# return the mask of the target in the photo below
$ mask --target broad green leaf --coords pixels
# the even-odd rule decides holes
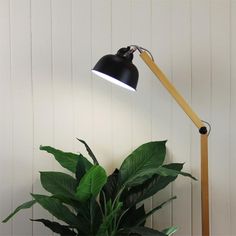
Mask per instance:
[[[115,208],[116,209],[111,210],[111,211],[108,215],[103,218],[103,221],[100,226],[96,235],[97,236],[102,236],[107,235],[107,231],[109,227],[110,227],[113,222],[114,218],[116,217],[118,213],[121,209],[122,208],[122,204],[120,201]]]
[[[21,210],[31,208],[36,202],[37,201],[34,200],[26,202],[19,206],[14,210],[15,211],[11,213],[7,218],[2,221],[2,223],[5,223],[11,218],[18,212]]]
[[[101,209],[96,199],[91,199],[90,201],[82,202],[77,201],[77,207],[76,211],[77,211],[78,225],[79,230],[82,223],[85,230],[87,228],[86,232],[86,236],[89,235],[94,235],[97,231],[101,223],[103,215],[102,217],[102,214]]]
[[[36,201],[44,208],[50,213],[58,219],[63,221],[70,225],[71,226],[77,226],[78,222],[78,221],[75,215],[64,205],[57,199],[43,195],[33,194],[31,194]]]
[[[87,233],[86,235],[95,231],[95,233],[98,228],[98,225],[96,224],[100,224],[102,219],[102,216],[100,208],[98,204],[95,200],[91,202],[89,201],[84,202],[80,202],[76,200],[65,198],[60,195],[53,195],[53,198],[60,199],[58,200],[72,207],[77,212],[76,216],[78,221],[78,226],[80,230],[82,224],[82,229]],[[91,222],[93,222],[93,225],[91,225]]]
[[[119,175],[119,171],[117,168],[112,174],[108,176],[107,181],[103,188],[102,187],[102,191],[103,191],[105,195],[106,201],[110,200],[108,199],[114,200],[116,196],[117,192],[118,188],[117,190],[118,185]],[[101,203],[104,200],[102,196],[100,196]]]
[[[162,176],[155,174],[149,179],[140,185],[135,186],[130,188],[129,191],[125,192],[122,198],[124,202],[126,208],[134,205],[152,196],[164,188],[170,183],[174,181],[177,177],[178,176]],[[169,169],[181,171],[183,167],[184,163],[172,163],[170,164],[162,166]]]
[[[83,202],[93,197],[95,198],[99,193],[106,182],[107,180],[107,176],[105,171],[101,166],[97,165],[96,165],[91,168],[88,171],[82,178],[76,190],[76,196],[79,201]]]
[[[78,162],[76,167],[76,171],[75,175],[77,180],[77,183],[79,183],[81,179],[85,174],[91,167],[87,168],[86,167],[84,163],[82,162]]]
[[[89,155],[92,159],[94,163],[94,165],[99,165],[99,164],[94,154],[88,145],[84,140],[80,139],[77,138],[77,140],[84,144]]]
[[[40,178],[42,186],[49,192],[56,195],[60,195],[68,198],[75,199],[75,193],[77,185],[77,181],[74,178],[67,174],[59,172],[40,172]]]
[[[40,146],[40,150],[42,150],[46,151],[54,156],[61,166],[67,169],[73,173],[77,172],[76,171],[77,163],[81,163],[82,166],[85,166],[86,170],[87,170],[92,167],[92,164],[81,154],[76,154],[68,152],[64,152],[62,151],[49,146]]]
[[[185,172],[183,172],[176,170],[170,169],[162,166],[160,167],[155,171],[160,175],[163,176],[172,176],[174,177],[179,175],[179,174],[184,176],[192,178],[194,180],[198,180],[190,174]]]
[[[61,202],[72,207],[76,212],[77,224],[77,228],[79,235],[87,235],[89,231],[90,234],[91,232],[90,233],[91,228],[91,216],[90,216],[92,211],[90,211],[90,204],[84,203],[80,203],[79,201],[73,200],[63,197],[60,195],[53,195],[52,198],[56,198],[57,199]],[[97,220],[98,224],[100,221],[101,220]]]
[[[128,228],[128,232],[131,234],[136,234],[140,236],[165,236],[167,235],[163,233],[153,229],[147,227],[143,227],[139,226],[140,227],[136,227],[129,229]]]
[[[99,228],[102,222],[103,218],[102,212],[100,207],[97,201],[95,200],[97,199],[92,198],[90,201],[90,211],[89,209],[91,223],[91,227],[92,235],[95,235]]]
[[[174,197],[172,197],[166,201],[162,203],[156,207],[154,208],[144,215],[142,219],[141,218],[139,222],[138,222],[136,226],[138,226],[144,222],[147,218],[153,214],[158,210],[159,210],[165,205],[171,201],[177,198],[176,197],[175,195]]]
[[[74,209],[76,213],[78,230],[79,235],[93,235],[93,232],[98,229],[98,227],[100,226],[96,225],[101,223],[102,217],[100,213],[100,208],[97,204],[97,202],[93,203],[95,204],[90,204],[90,202],[88,201],[82,203],[77,200],[74,200],[62,197],[61,195],[52,195],[54,196],[52,197],[57,199],[63,203],[70,206]],[[90,223],[94,221],[93,225]]]
[[[173,226],[171,227],[166,229],[162,231],[163,233],[169,236],[175,233],[176,231],[177,233],[178,228]]]
[[[81,205],[77,200],[78,199],[73,199],[66,197],[65,197],[61,195],[53,195],[50,197],[57,199],[62,203],[63,203],[72,207],[73,207],[77,212],[79,207],[80,209]]]
[[[151,142],[144,144],[139,147],[134,151],[125,159],[120,168],[121,184],[129,187],[134,186],[141,184],[155,174],[156,174],[156,169],[162,165],[165,158],[166,153],[166,149],[165,145],[166,141],[158,141],[154,142]]]
[[[62,236],[76,236],[77,234],[67,226],[66,225],[62,225],[56,222],[54,222],[44,219],[31,219],[31,221],[41,222],[42,223],[51,230],[56,233],[61,235]]]
[[[146,215],[144,205],[143,203],[140,207],[136,208],[137,206],[137,205],[130,208],[128,210],[122,217],[120,220],[119,228],[131,228],[137,226],[137,225],[143,218]],[[144,219],[143,223],[139,224],[140,226],[144,226],[145,222],[145,220]]]

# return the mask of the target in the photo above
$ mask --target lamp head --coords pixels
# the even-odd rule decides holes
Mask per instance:
[[[135,65],[132,63],[133,55],[134,50],[129,47],[125,48],[122,48],[118,50],[117,54],[113,55],[109,54],[102,57],[96,64],[92,70],[93,73],[113,83],[130,90],[135,91],[137,86],[138,80],[138,71]]]

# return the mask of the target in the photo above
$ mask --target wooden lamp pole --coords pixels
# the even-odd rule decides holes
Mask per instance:
[[[145,63],[151,70],[176,101],[193,122],[199,130],[201,137],[201,207],[202,229],[202,236],[210,236],[209,221],[209,197],[208,176],[208,135],[207,130],[205,126],[201,120],[197,115],[191,108],[185,100],[176,89],[169,81],[163,72],[159,68],[152,59],[146,51],[141,51],[140,56]]]

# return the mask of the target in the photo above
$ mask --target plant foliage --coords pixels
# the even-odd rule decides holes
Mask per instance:
[[[71,175],[60,172],[40,172],[40,178],[43,188],[49,192],[49,196],[37,194],[31,194],[33,200],[25,203],[15,209],[3,222],[5,223],[19,211],[31,207],[37,203],[59,220],[66,224],[63,224],[45,219],[30,219],[33,221],[40,222],[57,234],[64,236],[119,236],[138,235],[163,236],[170,235],[176,232],[177,228],[173,227],[160,231],[145,227],[146,219],[169,202],[176,198],[175,196],[146,212],[142,201],[154,195],[176,179],[179,174],[194,179],[189,173],[182,172],[183,164],[179,163],[163,164],[165,159],[166,152],[165,141],[158,141],[146,143],[142,145],[132,152],[123,162],[120,168],[115,170],[111,175],[107,176],[106,171],[99,164],[94,154],[85,141],[78,139],[85,147],[92,161],[91,162],[81,154],[76,154],[62,151],[49,146],[41,146],[40,149],[53,155],[60,165],[71,172]]]

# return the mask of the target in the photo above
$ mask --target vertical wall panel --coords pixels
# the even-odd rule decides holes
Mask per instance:
[[[94,150],[101,164],[107,168],[111,169],[112,165],[112,127],[111,114],[112,110],[111,105],[111,83],[108,82],[96,76],[93,76],[93,118],[93,123],[91,127],[93,131],[93,142]],[[102,56],[111,52],[111,1],[105,0],[95,1],[97,0],[92,0],[92,65],[94,65]]]
[[[54,138],[55,142],[54,145],[59,148],[66,150],[73,150],[74,146],[75,133],[74,130],[74,111],[72,83],[72,64],[71,57],[72,59],[71,44],[71,0],[52,0],[52,65],[54,97]]]
[[[0,163],[0,178],[1,182],[0,189],[0,220],[4,219],[12,210],[12,173],[13,175],[12,166],[12,101],[11,70],[10,39],[10,17],[9,0],[0,1],[0,65]],[[12,235],[12,225],[10,221],[8,224],[0,224],[0,235]]]
[[[138,55],[134,59],[135,64],[139,70],[139,81],[138,85],[137,90],[133,97],[133,148],[136,148],[140,145],[151,140],[151,78],[151,73],[147,66],[144,63]],[[142,46],[148,49],[151,48],[151,1],[133,0],[132,3],[132,13],[131,11],[132,19],[132,40],[133,44]],[[152,199],[147,200],[145,206],[148,211],[152,206]],[[150,216],[147,221],[147,225],[150,226],[152,225],[152,219]]]
[[[206,121],[210,121],[211,89],[211,64],[210,29],[210,1],[202,0],[192,0],[191,13],[192,11],[192,33],[191,37],[192,39],[192,105],[198,115],[202,119]],[[192,181],[192,235],[201,235],[201,196],[200,173],[200,136],[196,127],[194,126],[192,129],[191,156],[191,170],[193,175],[197,177],[198,181]],[[211,162],[211,156],[209,156],[210,160]]]
[[[230,110],[231,108],[230,119],[230,173],[230,198],[230,234],[231,236],[236,235],[236,231],[235,227],[236,221],[236,186],[235,182],[236,176],[235,168],[236,164],[236,157],[235,159],[236,147],[235,145],[236,141],[236,128],[235,124],[236,116],[236,27],[235,29],[236,23],[236,1],[232,0],[231,3],[231,40],[230,38],[231,46],[231,84],[230,88],[231,96],[231,105]]]
[[[212,202],[211,206],[212,220],[212,235],[230,235],[230,229],[229,182],[229,117],[230,95],[230,43],[229,33],[230,27],[229,17],[230,7],[229,1],[213,0],[211,8],[212,48],[212,124],[213,130],[211,137],[211,141],[212,148],[211,155],[213,159],[210,165],[211,169],[211,184]]]
[[[30,12],[30,0],[17,1],[13,0],[11,3],[11,50],[12,68],[11,75],[12,73],[13,103],[13,162],[13,206],[14,208],[23,202],[28,200],[31,198],[29,193],[32,192],[32,171],[33,149],[33,123],[32,100],[31,66],[31,45]],[[13,221],[13,235],[20,235],[24,236],[28,235],[32,235],[32,224],[29,220],[32,216],[32,210],[28,210],[16,216]]]
[[[34,128],[34,150],[33,169],[34,173],[33,184],[33,193],[46,193],[41,186],[39,179],[39,171],[51,171],[53,168],[53,157],[50,156],[45,152],[39,150],[39,145],[53,145],[54,109],[53,104],[52,69],[51,60],[52,62],[51,49],[51,5],[49,0],[32,0],[31,5],[32,27],[32,70],[33,92],[33,96]],[[36,222],[33,225],[33,235],[41,236],[52,235],[51,231],[40,223]],[[36,219],[44,218],[51,219],[52,217],[45,212],[47,211],[37,204],[33,209],[33,218]]]
[[[52,69],[53,107],[54,108],[53,115],[54,122],[53,123],[53,146],[62,150],[67,151],[74,151],[75,134],[74,111],[74,107],[72,75],[72,27],[71,23],[72,19],[72,0],[51,0],[51,21],[52,63]],[[53,162],[53,169],[61,171],[66,171],[57,162]]]
[[[152,46],[151,50],[155,60],[162,70],[167,76],[170,80],[172,79],[171,66],[171,42],[172,35],[171,30],[171,1],[161,0],[156,1],[154,0],[152,2]],[[152,84],[152,140],[164,140],[168,139],[167,146],[168,150],[167,153],[166,162],[171,162],[171,155],[170,151],[172,139],[171,138],[172,104],[173,100],[170,95],[162,85],[156,77],[153,77]],[[160,229],[166,228],[171,226],[172,222],[171,217],[171,208],[172,204],[169,204],[160,210],[156,213],[153,219],[153,227]],[[153,202],[153,206],[159,205],[161,203],[171,197],[171,186],[168,186],[167,188],[157,194],[154,198]],[[158,31],[160,33],[155,33]]]
[[[93,119],[92,116],[93,112],[92,101],[92,96],[91,59],[91,1],[78,0],[73,0],[72,3],[72,67],[74,106],[75,136],[79,138],[83,139],[91,146],[93,141],[92,136],[93,132],[91,127]],[[75,150],[84,153],[84,155],[88,156],[82,144],[81,145],[76,139]]]
[[[173,60],[173,83],[188,102],[191,102],[191,36],[191,25],[190,1],[186,0],[180,0],[178,1],[172,1],[172,35],[173,33],[172,42],[173,52],[172,56]],[[190,137],[190,120],[177,104],[173,103],[173,119],[172,142],[173,162],[185,162],[184,168],[185,172],[190,170]],[[173,204],[173,224],[179,226],[179,229],[176,235],[191,235],[191,181],[187,178],[179,177],[173,185],[173,194],[178,197]],[[178,216],[181,211],[181,217]]]
[[[122,162],[127,155],[131,152],[132,148],[132,104],[134,92],[130,91],[118,86],[114,85],[112,87],[112,116],[113,148],[113,168],[119,167]],[[112,3],[112,53],[116,53],[118,49],[131,45],[131,0],[113,0]],[[122,17],[119,16],[122,11]],[[122,30],[120,29],[120,25],[122,25]],[[124,5],[126,6],[124,9]]]

